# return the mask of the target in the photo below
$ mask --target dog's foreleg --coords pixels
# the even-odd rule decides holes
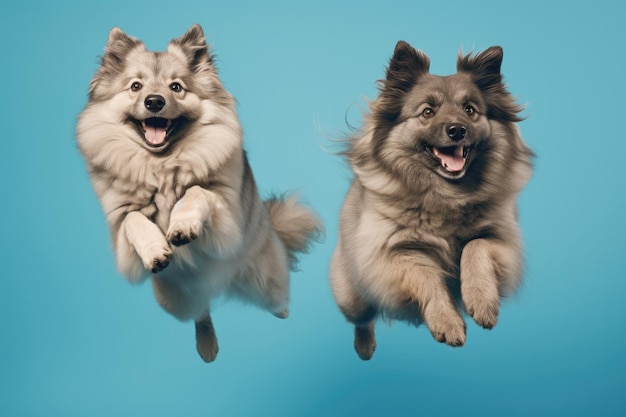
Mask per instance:
[[[388,283],[380,300],[387,310],[394,311],[406,311],[410,313],[412,308],[417,308],[420,316],[425,322],[434,338],[438,341],[453,346],[463,346],[466,339],[466,328],[465,323],[458,311],[445,282],[445,274],[430,258],[415,251],[408,251],[397,256],[389,257],[378,274],[388,275],[384,281]]]
[[[152,273],[156,273],[164,269],[170,262],[172,255],[172,251],[162,232],[156,224],[139,212],[131,212],[127,214],[122,223],[119,231],[118,244],[120,239],[125,239],[134,249],[141,259],[145,268]]]
[[[459,313],[445,284],[445,277],[435,268],[419,265],[405,275],[402,286],[406,294],[409,298],[417,301],[423,318],[434,338],[438,341],[454,347],[464,345],[466,337],[466,325]]]
[[[485,328],[490,329],[496,325],[499,311],[500,297],[509,293],[517,286],[521,272],[521,258],[519,249],[513,245],[487,239],[476,239],[469,242],[464,248],[462,253],[460,278],[461,282],[461,295],[467,311],[477,324]]]
[[[241,231],[239,218],[241,210],[238,203],[230,203],[227,194],[222,195],[215,191],[197,186],[193,186],[186,190],[183,196],[175,205],[171,213],[170,222],[166,236],[168,241],[177,246],[184,245],[202,237],[205,244],[203,248],[218,256],[229,256],[241,245]]]

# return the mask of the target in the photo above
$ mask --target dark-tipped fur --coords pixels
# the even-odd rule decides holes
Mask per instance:
[[[193,72],[212,71],[214,70],[214,57],[207,46],[205,37],[202,29],[198,24],[194,24],[182,37],[171,40],[171,44],[179,46],[185,53],[187,55],[188,63]]]
[[[532,153],[523,142],[516,124],[521,109],[507,90],[501,76],[502,48],[492,47],[483,52],[459,57],[457,74],[443,77],[429,74],[429,57],[401,40],[396,46],[384,79],[379,82],[380,95],[372,101],[362,129],[350,138],[346,155],[354,172],[354,178],[342,208],[338,243],[331,264],[330,277],[334,295],[341,312],[355,327],[355,349],[362,360],[370,359],[376,347],[374,324],[376,317],[405,320],[416,325],[426,323],[434,338],[451,346],[460,346],[465,343],[466,327],[461,314],[464,309],[481,327],[492,328],[496,324],[501,297],[511,294],[520,283],[522,271],[521,239],[517,219],[516,198],[532,173]]]
[[[388,67],[385,80],[381,80],[379,83],[380,94],[377,100],[377,106],[380,110],[376,114],[377,120],[382,123],[391,123],[396,121],[399,116],[402,109],[404,95],[414,86],[418,78],[429,71],[430,61],[428,57],[423,52],[415,50],[407,43],[403,41],[399,41],[396,46]]]

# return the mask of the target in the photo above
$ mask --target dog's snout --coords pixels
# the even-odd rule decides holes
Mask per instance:
[[[166,103],[165,99],[163,96],[157,95],[151,95],[147,96],[144,102],[146,108],[150,111],[155,113],[158,112],[163,109]]]
[[[449,137],[454,141],[459,141],[464,139],[467,133],[467,127],[461,124],[450,124],[446,126],[446,132],[448,136]]]

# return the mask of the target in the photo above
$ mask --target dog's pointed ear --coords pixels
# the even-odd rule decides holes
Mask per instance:
[[[502,76],[500,71],[503,58],[503,51],[501,47],[497,46],[492,46],[486,50],[475,55],[470,54],[463,56],[460,51],[457,61],[457,72],[467,72],[471,73],[475,82],[479,88],[484,91],[502,82]]]
[[[105,49],[105,54],[102,60],[103,65],[111,66],[118,69],[122,66],[125,58],[130,51],[136,47],[144,44],[141,41],[124,33],[119,27],[115,27],[110,30],[107,45]]]
[[[518,122],[524,119],[517,115],[524,109],[515,103],[514,97],[509,93],[503,81],[503,77],[501,73],[501,68],[503,57],[503,51],[501,47],[497,46],[493,46],[473,56],[471,53],[464,56],[460,51],[457,61],[457,72],[470,74],[477,87],[483,92],[487,102],[489,118],[506,122]]]
[[[386,73],[386,78],[378,82],[380,94],[373,104],[372,111],[381,122],[391,122],[395,121],[401,112],[404,101],[404,97],[417,83],[419,78],[429,72],[430,61],[427,55],[420,51],[415,50],[411,45],[404,41],[398,41],[395,47],[394,53],[390,60]]]
[[[101,58],[101,66],[91,81],[89,88],[89,95],[92,100],[95,96],[99,85],[103,87],[99,91],[103,94],[111,90],[110,87],[115,77],[124,70],[126,57],[130,52],[136,48],[144,48],[143,43],[139,40],[126,34],[119,27],[115,27],[110,30],[107,43],[104,54]]]
[[[183,36],[171,40],[168,49],[171,47],[177,47],[183,52],[187,59],[190,69],[194,72],[199,72],[213,67],[213,57],[206,42],[205,36],[201,27],[199,24],[193,24]]]
[[[411,45],[406,42],[401,40],[396,45],[386,73],[385,87],[389,87],[403,91],[407,91],[414,85],[417,78],[424,73],[428,73],[430,65],[430,60],[427,55],[420,51],[415,50]]]
[[[114,27],[109,31],[107,47],[112,47],[118,44],[122,43],[127,43],[132,44],[138,42],[138,40],[126,34],[120,27]]]

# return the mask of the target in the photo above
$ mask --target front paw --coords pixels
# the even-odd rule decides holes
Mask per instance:
[[[427,323],[432,335],[438,342],[446,344],[453,347],[459,347],[465,345],[466,335],[466,327],[464,322],[460,315],[452,313],[454,314],[439,314],[431,318]]]
[[[466,289],[462,292],[462,296],[467,312],[477,324],[486,329],[491,329],[496,326],[499,310],[499,300],[497,296],[488,297],[481,291],[473,289]]]
[[[172,257],[172,251],[169,245],[165,246],[158,245],[154,245],[154,247],[149,248],[147,251],[147,256],[143,259],[144,267],[152,273],[157,273],[161,271],[166,268],[169,264]]]
[[[185,245],[198,238],[201,232],[202,226],[201,222],[192,220],[182,220],[180,221],[175,221],[171,223],[166,236],[166,239],[174,245],[177,246]]]

